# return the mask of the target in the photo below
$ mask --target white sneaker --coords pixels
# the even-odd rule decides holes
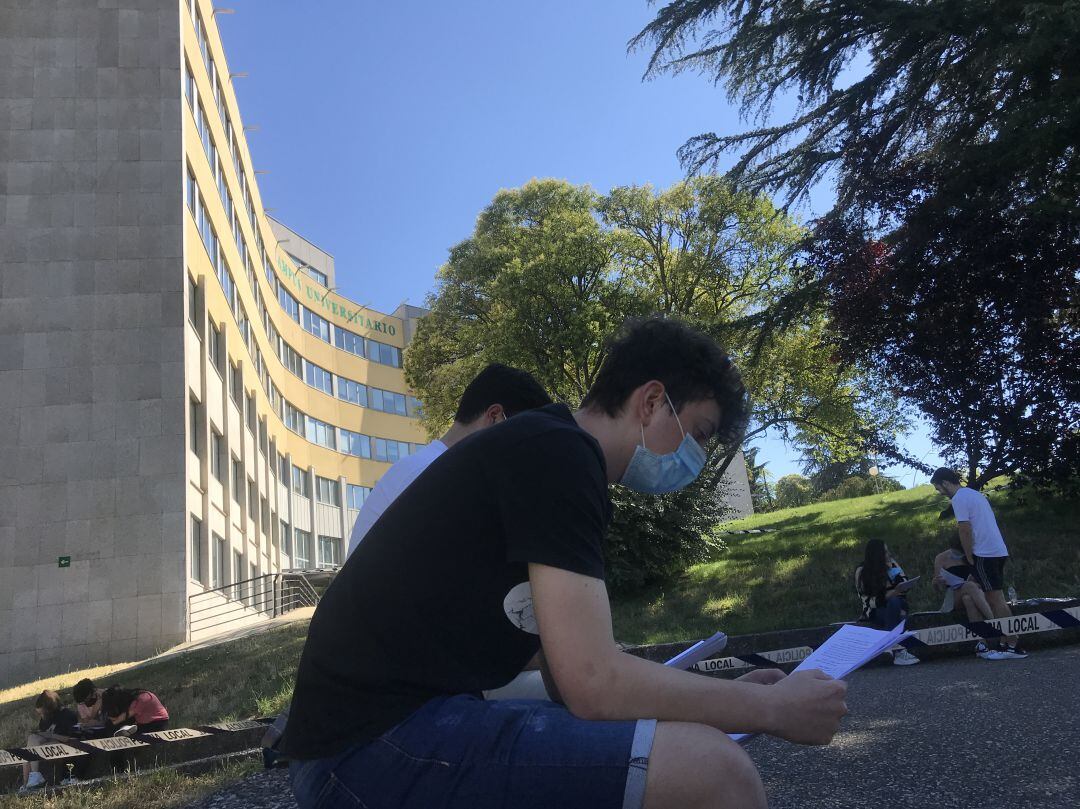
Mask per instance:
[[[137,726],[133,724],[130,724],[119,727],[113,734],[113,736],[119,736],[132,737],[137,731]]]
[[[908,666],[917,664],[921,662],[919,658],[915,656],[905,649],[898,649],[893,654],[893,665],[904,666]]]
[[[42,774],[36,771],[32,771],[29,775],[27,782],[18,789],[18,794],[26,794],[36,789],[44,787],[46,782]]]

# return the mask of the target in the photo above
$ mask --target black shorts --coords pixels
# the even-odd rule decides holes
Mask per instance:
[[[1003,571],[1009,556],[993,557],[982,557],[975,555],[975,576],[984,592],[999,591],[1003,589]]]

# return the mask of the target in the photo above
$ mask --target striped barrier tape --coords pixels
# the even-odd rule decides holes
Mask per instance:
[[[998,638],[1008,635],[1021,635],[1065,629],[1080,628],[1080,606],[1025,614],[983,622],[953,624],[916,630],[916,634],[904,641],[903,645],[917,655],[919,649],[935,646]],[[740,655],[712,658],[698,662],[691,669],[703,673],[711,673],[757,667],[773,667],[784,664],[798,664],[814,651],[808,646],[799,646],[785,649]]]

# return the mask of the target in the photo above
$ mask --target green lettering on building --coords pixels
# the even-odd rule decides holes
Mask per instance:
[[[318,289],[304,282],[301,277],[301,273],[290,268],[283,258],[278,257],[278,266],[281,273],[295,288],[298,294],[312,301],[321,304],[323,308],[335,316],[369,330],[395,336],[397,327],[384,321],[374,321],[369,318],[362,316],[360,310],[351,311],[334,301],[330,300],[329,292],[321,294]]]

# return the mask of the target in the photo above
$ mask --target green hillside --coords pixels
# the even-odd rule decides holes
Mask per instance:
[[[924,574],[928,579],[914,591],[910,599],[913,611],[938,609],[942,595],[929,584],[933,557],[947,546],[955,521],[938,519],[947,502],[928,485],[909,490],[818,504],[761,515],[721,526],[719,530],[774,529],[771,533],[721,536],[727,545],[711,560],[691,567],[678,582],[612,605],[616,636],[622,642],[647,643],[704,637],[719,629],[734,634],[825,624],[857,617],[859,606],[852,578],[866,540],[876,537],[885,540],[909,576]],[[1021,598],[1080,594],[1080,502],[1048,498],[1028,492],[996,491],[989,495],[1014,559],[1006,569],[1007,585],[1012,583]]]

